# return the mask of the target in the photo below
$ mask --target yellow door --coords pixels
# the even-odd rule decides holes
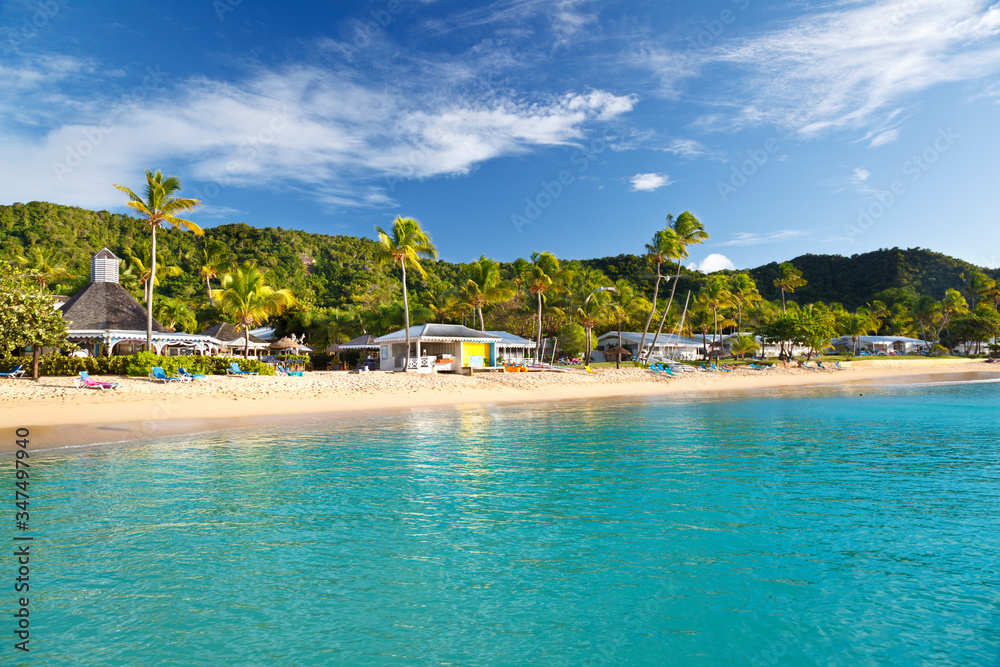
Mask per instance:
[[[462,344],[462,366],[466,367],[470,366],[470,357],[481,356],[483,365],[487,365],[490,363],[489,354],[489,343],[471,343],[467,342]]]

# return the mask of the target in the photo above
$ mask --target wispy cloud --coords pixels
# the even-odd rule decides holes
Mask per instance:
[[[756,233],[737,233],[733,239],[719,244],[725,246],[746,246],[777,243],[788,241],[808,236],[811,232],[803,230],[783,230],[774,232],[762,234]]]
[[[673,95],[680,80],[695,75],[717,74],[734,84],[713,102],[720,116],[709,126],[730,128],[769,123],[792,129],[806,137],[833,130],[878,124],[893,107],[910,102],[911,95],[943,83],[980,80],[1000,74],[1000,5],[986,0],[951,0],[947,3],[915,0],[891,0],[875,3],[855,1],[828,2],[825,11],[805,15],[752,37],[722,42],[716,47],[684,56],[658,45],[638,52],[632,62],[648,67],[663,79],[667,95]],[[896,138],[888,131],[872,142],[876,147]]]
[[[631,189],[634,193],[638,191],[645,192],[651,192],[663,187],[670,185],[672,182],[670,178],[667,174],[653,173],[638,173],[631,178]]]

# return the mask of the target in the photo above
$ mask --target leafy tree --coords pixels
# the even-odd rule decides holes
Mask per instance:
[[[859,337],[867,335],[878,329],[880,323],[876,317],[868,310],[864,308],[860,308],[854,313],[840,323],[839,328],[842,335],[851,337],[853,345],[853,353],[857,355],[858,349],[858,341]]]
[[[24,254],[16,257],[19,266],[23,272],[22,275],[33,278],[42,290],[46,289],[48,283],[59,280],[71,274],[55,250],[36,245]]]
[[[378,242],[376,260],[379,264],[398,264],[401,269],[406,352],[404,369],[409,369],[410,347],[410,318],[406,272],[407,266],[421,277],[427,274],[420,262],[423,259],[432,260],[437,258],[437,248],[432,244],[430,236],[421,228],[419,221],[411,218],[396,217],[389,233],[377,226]]]
[[[266,273],[254,265],[247,263],[222,277],[220,289],[214,290],[213,296],[222,312],[231,318],[234,325],[243,327],[245,342],[244,356],[249,357],[249,330],[267,321],[269,317],[277,315],[296,302],[293,294],[287,289],[275,289],[266,283]]]
[[[963,272],[960,277],[964,280],[964,285],[961,291],[962,295],[966,297],[970,310],[975,310],[980,301],[988,298],[992,291],[996,289],[997,285],[995,281],[989,278],[985,273],[978,271],[971,271],[967,277]]]
[[[740,359],[746,355],[755,353],[759,349],[759,345],[752,335],[744,334],[739,334],[732,339],[730,350],[735,358]]]
[[[233,269],[232,255],[222,242],[210,239],[206,239],[196,256],[199,266],[198,275],[204,279],[210,304],[214,306],[214,299],[212,295],[212,289],[211,280]]]
[[[147,181],[144,199],[135,194],[132,190],[116,184],[115,188],[129,196],[129,200],[126,205],[144,217],[151,232],[150,286],[147,295],[147,332],[146,351],[152,351],[153,286],[156,282],[156,233],[158,228],[167,225],[190,230],[199,236],[203,234],[201,228],[190,221],[178,218],[175,214],[192,210],[202,203],[197,200],[181,198],[173,195],[181,190],[180,180],[172,176],[166,177],[158,170],[155,173],[147,169],[146,176]]]
[[[67,325],[61,313],[53,307],[52,297],[42,292],[40,286],[35,286],[23,279],[0,274],[0,349],[6,357],[16,349],[31,346],[33,350],[32,377],[38,380],[38,364],[41,346],[66,347]]]
[[[560,350],[565,354],[569,356],[576,356],[582,353],[584,348],[586,339],[584,327],[576,323],[570,322],[561,327],[557,333]]]

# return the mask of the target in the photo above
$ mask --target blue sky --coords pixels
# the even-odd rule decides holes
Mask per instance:
[[[809,252],[851,254],[892,246],[932,248],[989,267],[1000,266],[1000,130],[1000,3],[989,0],[663,1],[515,0],[475,3],[440,0],[268,3],[258,0],[199,0],[154,4],[72,0],[0,1],[0,203],[39,200],[124,212],[115,182],[139,189],[146,167],[180,176],[185,192],[206,204],[190,218],[205,226],[236,222],[365,237],[398,214],[416,217],[430,231],[444,260],[469,261],[483,253],[506,261],[544,249],[570,259],[639,252],[668,214],[692,210],[713,237],[691,252],[690,262],[702,268],[749,267]]]

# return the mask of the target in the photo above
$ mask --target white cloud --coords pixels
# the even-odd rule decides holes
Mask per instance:
[[[852,176],[850,180],[854,183],[862,183],[866,181],[870,176],[870,172],[863,167],[857,167],[854,171]]]
[[[747,246],[782,242],[810,235],[811,232],[803,230],[782,230],[774,232],[763,234],[745,232],[736,234],[734,238],[720,244],[724,246]]]
[[[673,139],[663,151],[678,155],[685,158],[691,159],[708,154],[706,150],[700,142],[690,139]]]
[[[719,74],[732,83],[714,105],[727,111],[710,126],[731,128],[768,123],[791,128],[806,137],[827,131],[876,124],[889,108],[909,101],[911,95],[947,82],[978,81],[1000,73],[1000,6],[993,0],[950,0],[946,3],[915,0],[887,0],[873,4],[850,1],[829,3],[827,11],[813,12],[746,39],[720,40],[719,46],[688,54],[655,45],[639,52],[633,60],[659,74],[666,97],[674,97],[680,80],[699,74]],[[888,133],[882,143],[895,137]]]
[[[878,147],[896,141],[899,137],[899,131],[894,129],[880,133],[872,139],[869,145],[870,148]]]
[[[41,94],[31,98],[39,117],[48,117],[48,129],[27,136],[0,122],[0,201],[46,200],[98,208],[119,206],[122,200],[111,184],[131,184],[148,167],[161,167],[170,173],[186,174],[187,186],[194,180],[212,183],[201,196],[210,198],[213,188],[257,186],[297,188],[320,201],[338,205],[381,206],[392,204],[391,188],[396,181],[468,173],[482,163],[498,157],[526,153],[539,147],[574,144],[584,138],[590,123],[610,120],[630,111],[636,99],[598,90],[529,100],[495,96],[483,99],[433,88],[394,89],[382,83],[358,83],[349,75],[311,67],[297,67],[280,70],[262,70],[235,84],[205,79],[165,82],[138,100],[94,98],[71,104],[56,95],[47,103]],[[0,105],[0,121],[12,112]],[[33,78],[32,87],[45,83]]]
[[[707,274],[722,270],[735,270],[735,266],[729,258],[719,253],[711,253],[700,263],[690,263],[688,267],[692,270],[698,270]]]
[[[651,192],[665,186],[669,185],[673,182],[667,174],[651,173],[638,173],[631,178],[631,190],[634,192],[640,191],[645,192]]]

